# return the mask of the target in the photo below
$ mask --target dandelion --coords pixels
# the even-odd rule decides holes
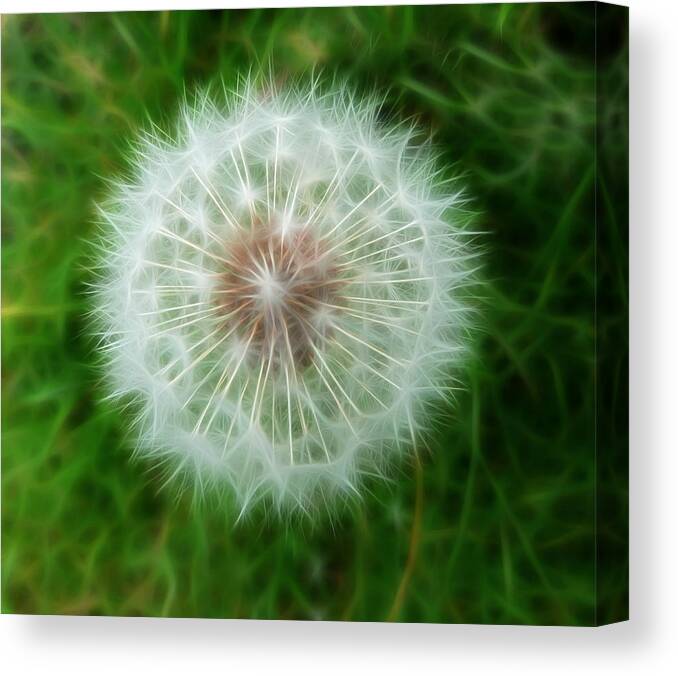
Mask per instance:
[[[375,97],[359,98],[345,84],[275,86],[247,79],[217,98],[205,92],[183,107],[173,134],[155,128],[134,146],[131,177],[114,183],[109,199],[101,208],[99,273],[94,289],[99,343],[112,398],[127,402],[136,414],[137,453],[165,467],[168,481],[193,482],[199,490],[233,495],[242,511],[263,500],[284,510],[310,511],[322,503],[330,507],[339,497],[358,496],[365,475],[384,475],[395,460],[410,452],[429,426],[430,403],[450,398],[454,374],[465,356],[470,309],[465,299],[471,274],[465,201],[455,183],[441,182],[435,154],[413,124],[381,124],[381,102]]]

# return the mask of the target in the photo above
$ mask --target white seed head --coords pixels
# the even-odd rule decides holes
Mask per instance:
[[[437,159],[427,141],[420,142],[414,125],[379,123],[381,100],[356,97],[345,84],[276,86],[249,78],[217,97],[205,92],[183,107],[174,131],[145,134],[133,151],[131,177],[115,183],[108,201],[100,208],[102,236],[94,294],[99,344],[112,397],[129,403],[136,412],[137,452],[165,466],[168,476],[234,496],[243,512],[262,499],[283,509],[309,511],[319,504],[331,506],[337,497],[360,494],[361,476],[381,474],[427,430],[428,403],[449,395],[450,381],[465,355],[470,308],[465,300],[471,275],[466,212],[460,191],[439,180]]]

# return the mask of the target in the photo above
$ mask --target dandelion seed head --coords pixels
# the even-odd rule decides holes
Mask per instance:
[[[467,353],[473,255],[463,194],[455,183],[441,183],[438,157],[413,125],[379,122],[382,100],[358,96],[344,83],[321,87],[317,82],[279,87],[250,78],[218,97],[206,91],[184,105],[174,130],[143,135],[132,154],[130,176],[113,184],[108,200],[100,206],[101,234],[94,302],[99,347],[112,398],[128,403],[136,416],[137,453],[164,467],[168,481],[192,482],[198,490],[232,495],[244,513],[263,500],[283,511],[309,511],[360,494],[364,477],[385,474],[394,462],[411,451],[428,428],[431,402],[447,399]]]

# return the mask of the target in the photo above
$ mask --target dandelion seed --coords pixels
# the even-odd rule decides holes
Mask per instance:
[[[415,447],[418,436],[428,428],[426,404],[451,394],[449,380],[464,359],[470,311],[465,292],[472,277],[466,212],[460,190],[441,178],[430,143],[419,142],[415,126],[378,124],[381,100],[356,97],[345,85],[275,87],[246,78],[237,90],[216,98],[206,92],[184,107],[171,140],[147,133],[132,156],[132,177],[114,185],[108,202],[100,207],[102,234],[95,291],[97,335],[112,397],[136,403],[138,452],[199,487],[233,495],[242,513],[261,500],[306,513],[339,497],[359,494],[363,476],[383,475],[396,459]]]

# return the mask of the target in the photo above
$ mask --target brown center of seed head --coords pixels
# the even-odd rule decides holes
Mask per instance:
[[[331,334],[330,326],[331,318],[340,307],[338,292],[342,284],[328,248],[305,228],[285,233],[268,225],[258,224],[248,233],[240,235],[231,242],[226,256],[225,271],[220,275],[217,300],[224,319],[225,329],[236,334],[246,344],[248,358],[263,360],[275,369],[288,367],[298,369],[309,364],[325,339]]]

